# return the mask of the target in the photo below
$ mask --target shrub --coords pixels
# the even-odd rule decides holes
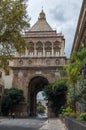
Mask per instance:
[[[77,120],[84,121],[86,121],[86,111],[85,113],[81,113],[77,118]]]
[[[71,108],[69,107],[71,106],[67,106],[67,107],[62,109],[62,115],[65,116],[70,116],[71,114],[72,113],[73,113]]]

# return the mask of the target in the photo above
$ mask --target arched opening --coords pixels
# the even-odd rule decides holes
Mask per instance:
[[[27,108],[29,108],[28,112],[29,116],[36,116],[37,115],[36,104],[36,99],[37,93],[43,90],[44,86],[48,84],[48,80],[45,78],[41,76],[37,76],[33,78],[32,78],[29,83],[28,92],[28,99],[29,107]]]
[[[29,49],[28,47],[29,51],[28,49],[28,55],[31,57],[35,56],[34,55],[34,43],[32,42],[29,43]]]
[[[51,56],[52,52],[52,43],[48,41],[45,43],[45,55],[48,56],[46,57]]]
[[[46,93],[43,91],[41,91],[37,93],[36,98],[36,110],[37,114],[36,112],[37,116],[38,117],[42,117],[40,118],[44,117],[43,118],[45,117],[45,119],[48,115],[47,116],[48,112],[48,105],[47,107],[48,103],[48,102],[46,98]]]

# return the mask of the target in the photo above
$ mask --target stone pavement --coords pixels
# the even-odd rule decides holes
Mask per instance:
[[[62,123],[60,119],[56,118],[54,119],[50,119],[44,123],[44,125],[38,130],[67,130],[67,128],[66,128],[64,123]]]
[[[27,127],[31,126],[31,129],[33,125],[34,129],[36,125],[37,127],[38,123],[39,123],[40,129],[37,130],[67,130],[67,127],[66,129],[64,122],[63,124],[59,118],[52,118],[48,120],[42,122],[42,118],[41,120],[40,117],[38,121],[35,117],[35,119],[14,119],[16,120],[10,119],[10,120],[7,118],[0,118],[0,125],[4,125],[9,126],[9,125],[12,126],[19,126],[23,127],[23,126]],[[38,122],[40,121],[40,123]]]

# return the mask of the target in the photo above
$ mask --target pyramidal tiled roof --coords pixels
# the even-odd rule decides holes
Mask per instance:
[[[53,30],[50,26],[46,20],[45,13],[44,14],[43,9],[39,15],[38,21],[34,24],[30,30],[31,31],[52,31]]]

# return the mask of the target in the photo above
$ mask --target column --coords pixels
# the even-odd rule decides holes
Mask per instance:
[[[28,49],[26,48],[25,52],[25,56],[28,56]]]
[[[43,57],[45,57],[45,44],[43,42]]]
[[[35,58],[37,55],[36,44],[35,42],[34,44],[34,54]]]
[[[20,56],[20,55],[16,50],[16,52],[15,56]]]
[[[52,56],[54,56],[54,52],[53,43],[52,44]]]
[[[64,56],[64,40],[61,44],[61,50],[60,48],[61,52],[60,50],[61,56]]]

